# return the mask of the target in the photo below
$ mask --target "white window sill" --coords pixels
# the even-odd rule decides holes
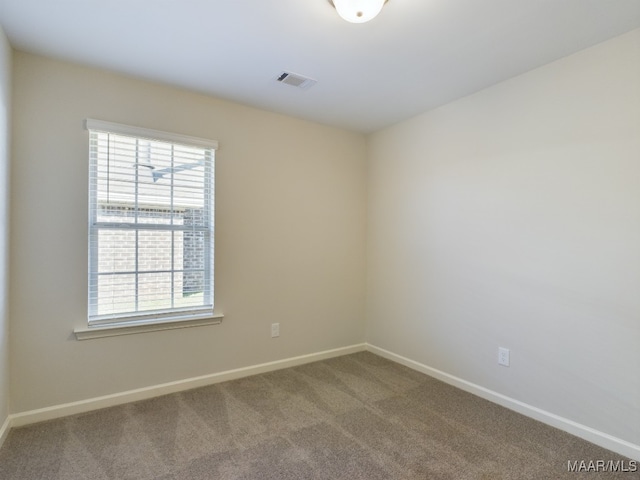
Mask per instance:
[[[213,314],[203,318],[172,320],[168,320],[156,322],[124,322],[120,324],[102,325],[74,329],[74,333],[77,340],[86,340],[99,338],[133,334],[155,331],[194,327],[220,324],[224,318],[224,314]]]

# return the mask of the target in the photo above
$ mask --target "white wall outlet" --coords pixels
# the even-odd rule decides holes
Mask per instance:
[[[274,338],[279,337],[280,335],[280,327],[279,323],[272,323],[271,326],[271,337]]]
[[[501,365],[508,367],[510,363],[510,350],[506,348],[502,347],[499,347],[498,352],[498,364]]]

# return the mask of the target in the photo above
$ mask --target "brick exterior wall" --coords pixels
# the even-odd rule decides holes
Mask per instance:
[[[148,230],[139,230],[137,234],[138,263],[137,267],[138,275],[137,289],[139,309],[172,308],[172,299],[181,306],[201,305],[201,298],[196,297],[204,291],[204,272],[194,270],[203,270],[205,265],[204,246],[204,236],[203,232]],[[102,229],[99,235],[98,273],[136,272],[136,231],[129,229]],[[130,311],[136,300],[136,279],[133,273],[129,275],[100,275],[98,279],[99,297],[106,300],[105,305],[99,305],[100,314]],[[174,225],[204,225],[202,209],[183,209],[171,212],[168,208],[144,207],[138,209],[138,223],[171,224],[172,216]],[[135,223],[135,208],[124,205],[103,204],[99,206],[99,222]],[[111,295],[120,297],[121,307],[111,305],[110,301]],[[185,270],[171,274],[173,252],[173,270]],[[164,271],[160,273],[142,273]]]

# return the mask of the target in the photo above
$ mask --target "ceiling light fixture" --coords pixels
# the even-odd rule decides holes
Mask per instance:
[[[345,20],[352,23],[363,23],[372,19],[378,15],[384,5],[389,0],[328,0],[336,9],[339,15]]]

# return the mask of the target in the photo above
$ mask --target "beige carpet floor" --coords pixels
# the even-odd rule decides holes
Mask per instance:
[[[639,472],[568,472],[568,461],[631,461],[620,456],[375,355],[364,352],[152,399],[11,430],[0,452],[0,480],[92,480],[125,479],[139,480],[270,479],[348,480],[409,479],[491,480],[524,479],[639,479]]]

